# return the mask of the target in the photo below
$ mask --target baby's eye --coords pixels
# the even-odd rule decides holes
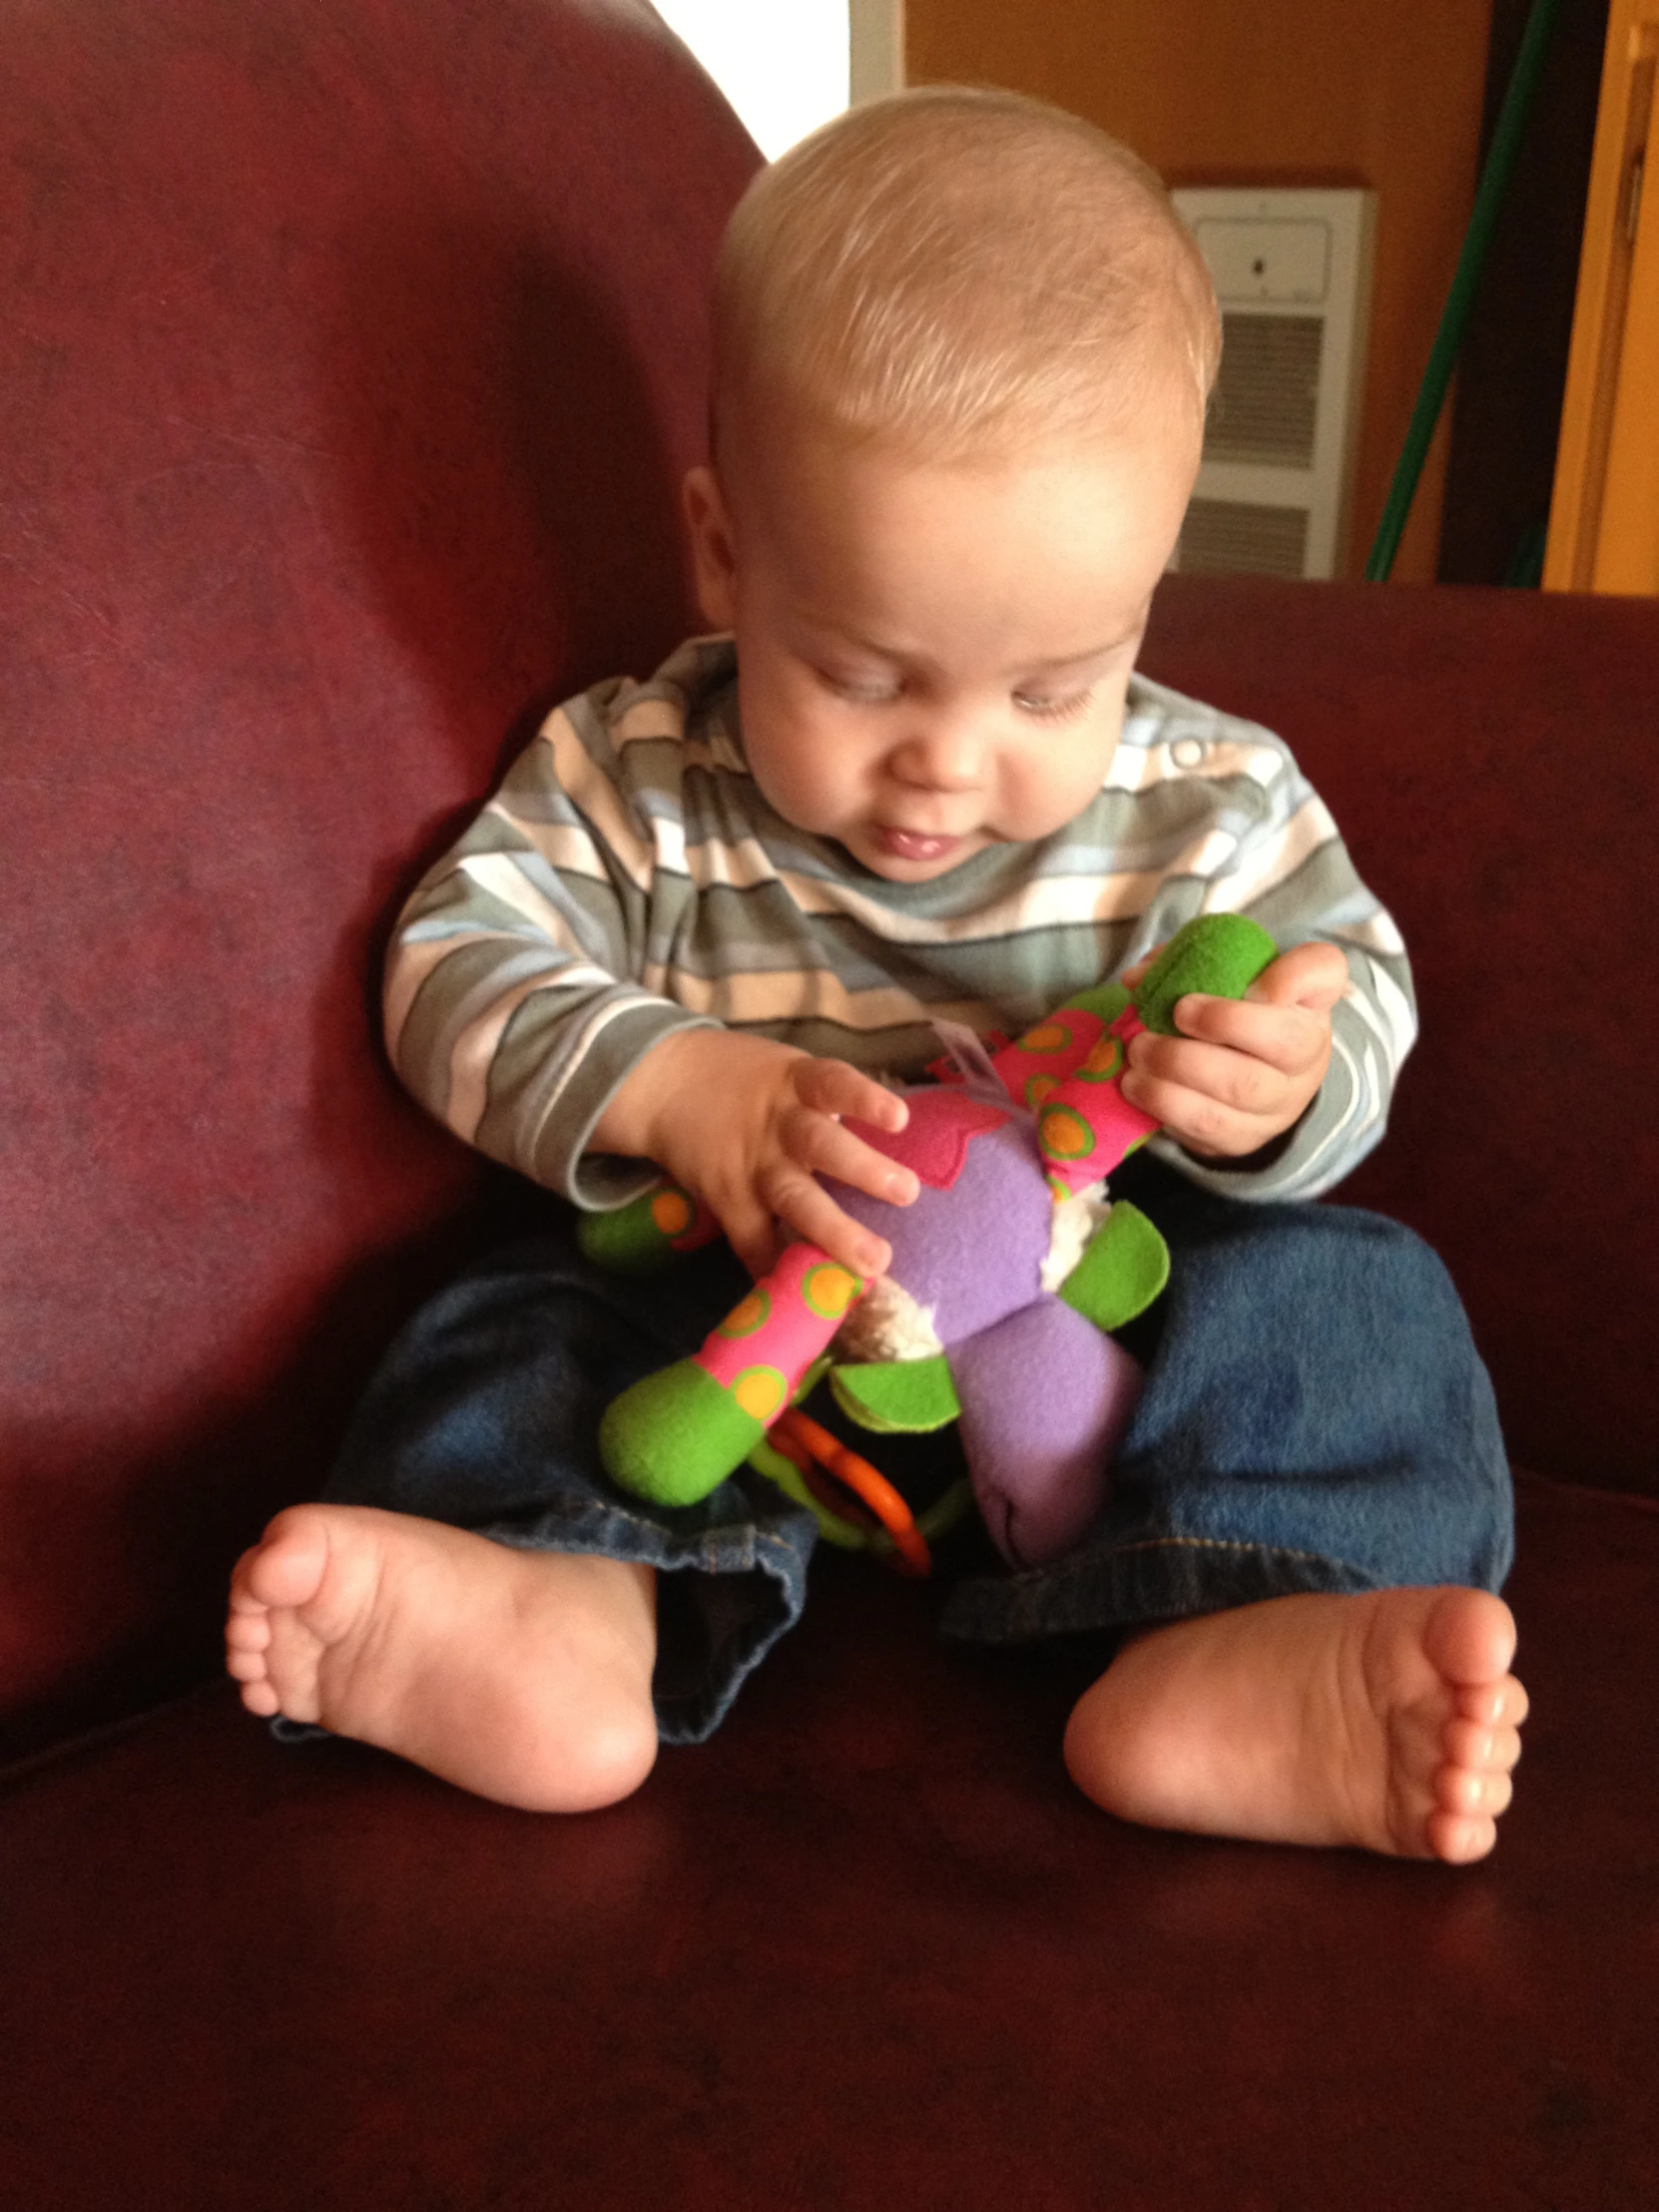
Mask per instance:
[[[1034,718],[1051,721],[1063,721],[1082,715],[1090,705],[1093,686],[1072,693],[1057,695],[1039,695],[1023,692],[1013,693],[1013,702],[1020,712]]]
[[[820,670],[820,681],[836,697],[851,704],[864,705],[878,705],[888,703],[898,696],[900,686],[891,679],[878,676],[855,676]]]

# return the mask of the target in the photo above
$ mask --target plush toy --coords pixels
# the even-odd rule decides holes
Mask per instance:
[[[1169,1257],[1160,1234],[1134,1206],[1107,1200],[1104,1178],[1159,1126],[1124,1099],[1120,1085],[1128,1042],[1144,1027],[1173,1035],[1173,1005],[1189,990],[1238,997],[1276,954],[1272,937],[1245,916],[1212,914],[1186,925],[1131,992],[1115,983],[1084,991],[995,1055],[958,1052],[959,1079],[904,1091],[910,1119],[897,1135],[849,1122],[864,1141],[915,1172],[921,1188],[911,1207],[896,1207],[826,1179],[838,1205],[891,1244],[889,1273],[868,1284],[813,1246],[794,1243],[693,1356],[641,1380],[609,1406],[601,1429],[601,1453],[610,1475],[629,1492],[672,1506],[698,1501],[752,1456],[777,1477],[803,1464],[802,1435],[820,1439],[817,1457],[845,1452],[790,1408],[827,1374],[835,1400],[853,1421],[880,1432],[925,1432],[957,1420],[973,1493],[994,1540],[1016,1567],[1051,1558],[1077,1540],[1101,1509],[1112,1455],[1140,1394],[1141,1371],[1110,1334],[1149,1306],[1167,1281]],[[637,1271],[719,1236],[718,1224],[683,1192],[664,1184],[615,1214],[587,1217],[582,1244],[596,1261]],[[763,1442],[777,1423],[783,1462]]]

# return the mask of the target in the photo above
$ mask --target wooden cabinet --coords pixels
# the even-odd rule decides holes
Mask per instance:
[[[1659,595],[1659,178],[1645,174],[1659,164],[1659,0],[1612,0],[1543,580],[1547,589]]]

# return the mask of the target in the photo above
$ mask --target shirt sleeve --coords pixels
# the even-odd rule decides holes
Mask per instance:
[[[648,687],[608,684],[554,712],[459,840],[424,876],[399,915],[388,959],[384,999],[386,1045],[397,1073],[426,1108],[465,1141],[587,1209],[620,1205],[655,1178],[650,1163],[584,1152],[592,1131],[613,1093],[645,1054],[676,1030],[717,1025],[650,988],[654,890],[665,845],[683,850],[672,778],[659,774],[649,795],[631,783],[624,757],[633,740],[645,740],[654,762],[674,757],[685,723],[685,697],[660,681]]]
[[[1150,1149],[1200,1186],[1246,1201],[1315,1198],[1338,1184],[1382,1137],[1396,1075],[1416,1036],[1415,998],[1405,946],[1394,920],[1359,876],[1331,815],[1282,741],[1265,730],[1202,710],[1190,710],[1204,722],[1190,724],[1186,746],[1203,748],[1203,771],[1218,795],[1210,865],[1201,880],[1177,879],[1164,886],[1139,930],[1140,950],[1166,938],[1194,911],[1237,911],[1251,915],[1272,933],[1282,951],[1316,940],[1337,945],[1347,961],[1350,980],[1333,1013],[1333,1053],[1323,1085],[1280,1153],[1256,1168],[1197,1160],[1168,1137],[1153,1138]]]

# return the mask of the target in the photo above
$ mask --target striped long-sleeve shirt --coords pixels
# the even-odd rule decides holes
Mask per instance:
[[[744,763],[732,643],[710,638],[685,645],[646,683],[610,680],[556,710],[461,838],[415,888],[395,933],[386,985],[387,1038],[394,1064],[419,1099],[462,1138],[589,1209],[622,1203],[649,1180],[650,1168],[586,1149],[610,1096],[645,1054],[678,1027],[722,1024],[912,1081],[940,1051],[934,1018],[1013,1034],[1067,996],[1124,968],[1200,911],[1246,911],[1287,947],[1314,939],[1339,945],[1351,978],[1334,1014],[1335,1051],[1322,1091],[1273,1165],[1256,1171],[1198,1162],[1163,1140],[1153,1141],[1194,1182],[1250,1199],[1316,1195],[1338,1182],[1381,1137],[1394,1074],[1415,1033],[1405,949],[1391,919],[1358,877],[1328,812],[1276,736],[1135,677],[1123,732],[1099,795],[1062,830],[1031,844],[995,844],[926,883],[893,883],[860,868],[836,842],[796,830],[769,807]]]

